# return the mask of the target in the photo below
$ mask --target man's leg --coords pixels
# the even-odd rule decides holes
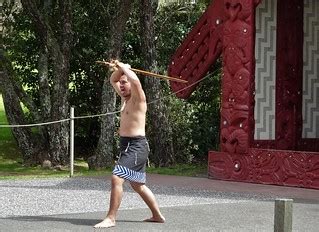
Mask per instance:
[[[111,180],[112,186],[111,193],[109,210],[106,217],[103,221],[99,223],[94,226],[96,228],[104,228],[111,227],[115,226],[115,221],[117,212],[119,207],[121,203],[123,192],[123,187],[124,179],[119,177],[115,175],[112,175],[112,182]]]
[[[165,222],[165,218],[164,217],[161,213],[159,207],[157,203],[154,195],[150,189],[146,186],[143,184],[138,183],[134,182],[130,182],[131,185],[134,190],[139,194],[150,209],[152,213],[152,217],[148,219],[144,220],[146,221],[153,222],[158,222],[163,223]]]

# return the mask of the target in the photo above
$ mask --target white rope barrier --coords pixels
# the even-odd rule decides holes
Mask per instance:
[[[64,122],[69,121],[72,119],[70,118],[66,119],[63,119],[55,121],[46,122],[42,123],[26,124],[12,125],[8,125],[2,124],[1,123],[0,128],[10,128],[25,127],[29,127],[42,126],[47,125]],[[81,116],[73,117],[72,120],[76,119],[80,119],[91,118],[98,117],[115,114],[122,112],[120,110],[118,111],[110,112],[94,115]]]
[[[119,111],[110,112],[99,114],[94,115],[80,116],[75,117],[72,119],[80,119],[91,118],[104,116],[116,114],[121,112],[121,110],[117,110]]]
[[[6,125],[2,124],[1,123],[0,128],[9,128],[26,127],[30,127],[41,126],[53,124],[58,123],[69,121],[72,119],[69,118],[67,119],[63,119],[55,121],[45,122],[41,123],[27,124],[11,125]]]

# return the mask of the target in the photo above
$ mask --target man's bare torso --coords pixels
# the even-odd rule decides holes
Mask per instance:
[[[120,136],[130,137],[139,136],[145,136],[145,122],[147,106],[145,101],[139,101],[132,98],[124,102],[123,109],[121,113],[120,125],[119,132]]]

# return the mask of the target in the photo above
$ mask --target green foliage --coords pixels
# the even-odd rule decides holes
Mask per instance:
[[[38,41],[35,36],[34,31],[31,22],[28,18],[24,11],[16,7],[17,6],[12,4],[6,5],[3,6],[4,12],[3,16],[4,20],[4,27],[11,29],[5,31],[5,36],[3,37],[3,41],[5,48],[10,60],[12,60],[14,65],[14,70],[17,74],[16,76],[19,80],[26,88],[29,93],[35,97],[36,97],[36,89],[38,89],[37,82],[37,72],[36,67],[38,56],[39,45]]]
[[[72,74],[70,78],[71,86],[70,90],[71,94],[71,105],[75,106],[75,115],[80,116],[97,114],[101,113],[101,98],[103,82],[105,81],[106,69],[100,65],[95,64],[97,60],[104,60],[107,52],[110,48],[109,40],[110,38],[110,22],[115,13],[116,1],[91,1],[82,0],[80,1],[75,1],[73,5],[73,20],[74,42],[74,46],[72,50],[71,69]],[[76,121],[76,136],[77,154],[81,156],[89,157],[93,151],[97,143],[100,130],[99,125],[98,118],[89,118]]]
[[[206,163],[208,151],[213,149],[216,150],[219,142],[219,126],[220,118],[219,114],[220,90],[220,73],[219,69],[221,65],[219,61],[214,68],[212,66],[212,71],[207,79],[202,81],[189,99],[185,100],[177,99],[172,96],[169,103],[171,108],[170,120],[172,124],[174,138],[173,138],[176,160],[181,163],[199,162]],[[156,42],[158,53],[158,62],[162,70],[167,69],[171,57],[184,38],[196,23],[206,7],[207,2],[200,4],[184,6],[177,4],[171,4],[160,9],[156,18],[157,22],[156,27],[158,38]],[[171,91],[168,88],[166,95]]]
[[[220,100],[220,93],[219,86],[220,80],[219,69],[217,69],[203,78],[207,78],[201,82],[194,93],[193,93],[189,99],[185,100],[175,99],[173,101],[171,118],[172,116],[172,121],[176,158],[179,163],[206,163],[208,151],[218,149],[219,139],[220,108],[219,104]]]
[[[181,42],[196,23],[199,18],[205,9],[205,5],[201,4],[184,6],[179,4],[172,4],[159,8],[156,17],[156,24],[155,22],[157,36],[156,45],[158,53],[158,63],[163,67],[167,67],[171,57]]]
[[[194,144],[198,146],[194,146],[190,153],[194,154],[195,160],[202,161],[207,159],[207,155],[209,150],[218,150],[219,139],[220,123],[220,72],[218,68],[209,77],[209,79],[205,79],[198,87],[196,91],[192,95],[188,101],[188,102],[194,106],[192,116],[193,120],[191,126],[193,137]]]

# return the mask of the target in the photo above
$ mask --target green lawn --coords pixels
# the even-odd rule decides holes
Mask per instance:
[[[203,165],[185,164],[178,164],[176,165],[171,167],[167,167],[157,168],[151,167],[147,168],[147,173],[151,173],[167,175],[186,176],[198,177],[202,177],[207,176],[207,164]]]
[[[67,167],[62,169],[58,171],[53,169],[44,169],[40,166],[34,167],[27,167],[23,165],[22,160],[21,154],[12,135],[10,128],[0,128],[0,180],[5,179],[39,178],[56,177],[65,177],[69,176],[69,171]],[[147,173],[152,173],[170,175],[197,176],[202,176],[206,175],[207,171],[207,165],[195,165],[181,164],[173,167],[165,168],[157,168],[151,167],[147,169]],[[88,169],[88,164],[84,161],[79,159],[75,161],[74,172],[74,176],[110,175],[112,169],[108,169],[97,171],[93,171]],[[7,121],[3,104],[2,96],[0,93],[0,124],[7,124]]]
[[[0,128],[0,141],[7,140],[11,140],[13,139],[11,131],[11,129],[7,128]],[[7,119],[5,113],[3,102],[2,96],[0,93],[0,124],[7,124]]]
[[[16,144],[12,135],[11,130],[10,128],[1,128],[0,126],[0,178],[4,177],[4,172],[8,172],[9,170],[13,170],[16,168],[21,167],[21,157],[20,153],[17,148]],[[7,124],[7,120],[5,114],[3,103],[2,95],[0,95],[0,124]]]

